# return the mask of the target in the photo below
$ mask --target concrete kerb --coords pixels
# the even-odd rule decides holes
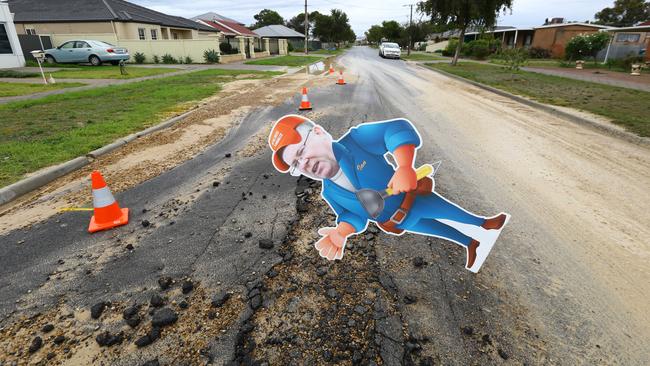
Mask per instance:
[[[169,119],[161,123],[138,132],[119,139],[110,144],[90,152],[84,156],[73,159],[45,170],[33,176],[24,179],[0,189],[0,205],[6,204],[23,195],[48,184],[54,180],[89,164],[95,159],[131,142],[139,138],[169,127],[183,120],[196,109],[196,107],[191,110],[182,114]]]
[[[588,119],[563,111],[552,106],[534,101],[481,83],[471,80],[440,70],[431,68],[421,64],[417,64],[418,66],[428,70],[433,71],[454,79],[476,86],[480,88],[508,98],[529,106],[551,114],[557,115],[572,122],[584,125],[588,127],[593,128],[633,143],[644,146],[650,146],[650,138],[638,136],[634,134],[600,122]]]

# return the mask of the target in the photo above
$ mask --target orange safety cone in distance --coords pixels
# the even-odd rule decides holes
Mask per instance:
[[[93,171],[91,175],[93,203],[94,209],[94,214],[91,219],[88,230],[91,233],[112,228],[123,225],[128,224],[128,208],[120,208],[117,202],[113,196],[110,190],[107,186],[101,174],[97,171]]]
[[[329,74],[331,74],[329,75],[334,74],[335,71],[332,65],[330,65],[329,70]]]
[[[337,85],[344,85],[346,84],[343,77],[343,73],[341,70],[340,73],[337,83]]]
[[[307,89],[308,88],[304,87],[302,89],[302,97],[301,102],[299,108],[299,110],[312,110],[312,107],[307,95]]]

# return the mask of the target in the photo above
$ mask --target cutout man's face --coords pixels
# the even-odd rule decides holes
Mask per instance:
[[[316,124],[309,133],[304,135],[302,140],[298,143],[286,146],[282,155],[283,160],[292,167],[290,171],[292,175],[296,176],[301,174],[319,180],[331,178],[338,172],[339,166],[333,154],[332,147],[332,137],[321,127]]]

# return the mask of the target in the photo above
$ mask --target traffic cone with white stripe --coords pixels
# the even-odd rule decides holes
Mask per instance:
[[[332,73],[333,75],[335,71],[332,65],[330,63],[329,72],[330,76]]]
[[[340,74],[338,80],[337,85],[344,85],[346,84],[343,77],[343,73],[341,69]]]
[[[307,95],[307,89],[308,88],[304,87],[302,89],[302,98],[301,103],[299,107],[299,110],[312,110],[312,107]]]
[[[128,208],[120,208],[117,202],[113,196],[110,190],[107,186],[101,174],[97,171],[93,171],[91,175],[93,203],[94,209],[94,215],[92,216],[88,230],[91,233],[112,228],[123,225],[128,224]]]

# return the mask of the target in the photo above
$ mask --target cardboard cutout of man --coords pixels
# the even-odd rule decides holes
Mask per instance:
[[[268,142],[273,151],[272,162],[278,171],[296,176],[304,175],[322,182],[322,196],[337,215],[336,227],[321,228],[317,232],[323,237],[314,245],[321,256],[329,260],[342,259],[347,238],[353,234],[365,231],[369,221],[373,221],[385,232],[401,236],[404,231],[447,239],[464,247],[467,253],[466,268],[475,273],[479,270],[510,216],[504,213],[488,218],[476,215],[465,210],[432,191],[432,182],[430,178],[417,180],[414,164],[417,149],[421,143],[420,135],[411,122],[405,119],[398,119],[362,124],[352,128],[338,140],[334,141],[331,135],[322,127],[302,116],[288,115],[279,119],[272,127]],[[390,187],[396,194],[385,198],[383,211],[374,219],[370,217],[357,197],[356,191],[366,188],[380,191]],[[456,223],[472,232],[475,237],[470,237],[450,224]],[[386,159],[386,153],[392,154],[397,166],[391,165]]]

